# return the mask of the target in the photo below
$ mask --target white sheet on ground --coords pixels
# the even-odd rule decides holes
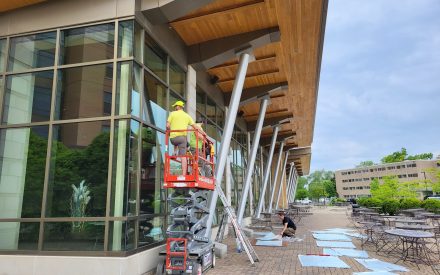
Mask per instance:
[[[356,258],[367,258],[369,257],[367,252],[362,250],[351,249],[343,248],[324,248],[323,250],[323,254],[327,254],[333,256],[344,256]]]
[[[323,267],[344,268],[350,268],[347,264],[338,257],[334,256],[328,256],[308,255],[298,255],[300,262],[303,267]]]
[[[357,261],[361,264],[366,268],[375,271],[395,271],[404,272],[408,271],[408,269],[402,266],[386,262],[377,259],[371,258],[373,259],[360,259],[356,258],[355,260]]]
[[[256,242],[256,246],[272,246],[281,247],[282,245],[282,241],[280,240],[275,240],[265,241],[259,240]]]
[[[314,233],[316,234],[312,234],[314,238],[318,240],[329,241],[351,241],[351,238],[343,234],[318,234]]]
[[[328,247],[345,248],[356,248],[354,244],[351,242],[347,242],[329,241],[316,241],[318,247]]]

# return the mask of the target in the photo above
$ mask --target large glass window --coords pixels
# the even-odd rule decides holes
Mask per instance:
[[[162,242],[165,238],[164,217],[140,217],[139,224],[139,241],[138,246],[140,247],[150,245],[155,243]]]
[[[12,38],[10,44],[8,70],[15,72],[35,68],[49,67],[54,65],[55,55],[56,36],[56,32],[50,32],[48,33],[44,33],[27,36]]]
[[[122,251],[131,250],[135,248],[135,241],[136,223],[135,219],[130,221],[113,221],[109,223],[109,251]]]
[[[214,122],[216,121],[216,106],[215,102],[208,97],[207,100],[206,110],[206,114],[207,118]]]
[[[97,221],[95,222],[55,222],[45,223],[44,228],[44,237],[43,248],[44,250],[65,251],[102,251],[104,246],[104,236],[105,222],[101,221]]]
[[[48,135],[48,126],[38,126],[29,128],[5,129],[0,130],[0,218],[38,218],[41,214],[41,210],[44,180]]]
[[[116,122],[113,140],[113,153],[112,184],[111,207],[111,215],[119,217],[122,216],[136,216],[136,205],[138,184],[139,162],[139,153],[138,146],[140,127],[139,122],[132,120],[121,120]]]
[[[111,103],[112,89],[112,80],[113,68],[112,64],[97,65],[82,67],[77,67],[59,70],[55,116],[55,119],[71,119],[106,116],[110,115],[109,104]]]
[[[6,43],[6,39],[0,39],[0,71],[2,72],[4,71],[5,55]]]
[[[105,24],[65,30],[61,32],[60,64],[67,64],[87,62],[108,59],[112,59],[114,55],[114,23]]]
[[[162,83],[146,72],[145,71],[144,88],[143,116],[144,121],[161,128],[165,128],[166,124],[167,114],[167,91],[166,87]]]
[[[167,56],[165,52],[157,45],[151,37],[146,34],[145,35],[144,60],[144,64],[153,72],[164,81],[167,81]]]
[[[53,71],[46,71],[37,73],[14,75],[8,76],[6,79],[6,88],[3,103],[3,112],[2,123],[7,124],[26,123],[44,121],[48,121],[50,117],[50,110],[52,94],[52,85]]]
[[[199,89],[198,87],[196,94],[196,107],[197,111],[203,114],[204,115],[206,115],[206,107],[205,109],[206,101],[206,95],[202,92],[204,91],[199,91]]]
[[[177,92],[182,96],[184,96],[185,87],[186,79],[186,75],[185,73],[174,60],[170,59],[170,76],[169,83],[170,81],[170,86],[173,90]]]
[[[118,57],[128,57],[133,56],[133,48],[134,30],[133,21],[131,20],[129,21],[124,21],[119,23],[118,38]]]
[[[38,248],[39,230],[40,224],[35,222],[0,222],[0,250],[35,250]]]
[[[95,122],[89,122],[65,124],[57,125],[53,126],[53,139],[52,143],[50,171],[47,199],[46,216],[51,217],[98,217],[105,216],[109,151],[109,134],[106,129],[109,129],[110,121],[97,121]]]

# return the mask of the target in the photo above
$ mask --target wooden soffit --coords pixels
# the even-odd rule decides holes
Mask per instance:
[[[1,0],[0,3],[0,13],[4,12],[9,11],[27,6],[43,2],[47,1],[45,0]]]
[[[271,102],[267,109],[266,118],[288,115],[294,116],[289,122],[282,125],[282,131],[290,131],[296,134],[292,142],[297,146],[311,146],[313,139],[313,132],[315,118],[318,86],[328,0],[216,0],[174,21],[169,24],[189,47],[207,42],[264,29],[279,28],[280,36],[280,41],[266,44],[254,49],[255,61],[251,62],[248,67],[244,88],[250,88],[279,83],[288,82],[288,88],[271,96]],[[219,65],[208,69],[208,73],[217,79],[216,85],[227,95],[232,90],[238,66],[238,58],[233,58]],[[259,100],[240,107],[248,124],[256,120],[260,106]],[[297,167],[301,167],[301,173],[308,174],[310,166],[310,155],[300,156],[295,161]],[[271,134],[272,129],[265,129],[264,136]]]

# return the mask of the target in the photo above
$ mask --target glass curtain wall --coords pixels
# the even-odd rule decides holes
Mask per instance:
[[[154,246],[164,242],[166,223],[166,190],[162,189],[165,142],[165,123],[172,101],[185,99],[185,71],[133,20],[127,20],[14,37],[0,38],[0,104],[1,108],[0,141],[0,251],[44,252],[49,251],[91,251],[98,256],[110,253],[125,255],[127,251]]]

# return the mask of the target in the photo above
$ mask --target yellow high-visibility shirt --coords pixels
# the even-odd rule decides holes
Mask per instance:
[[[190,126],[194,124],[194,120],[187,113],[182,110],[179,110],[171,112],[167,120],[170,124],[170,130],[185,130]],[[188,132],[184,131],[181,131],[183,132],[171,132],[170,134],[170,138],[173,138],[179,136],[186,136]]]

